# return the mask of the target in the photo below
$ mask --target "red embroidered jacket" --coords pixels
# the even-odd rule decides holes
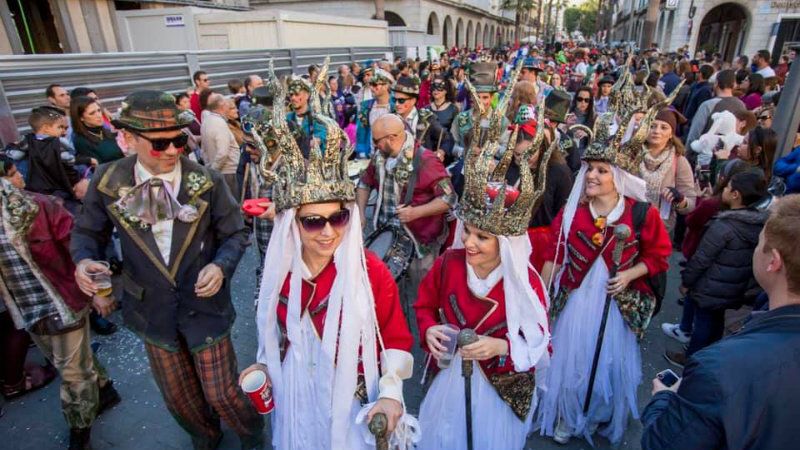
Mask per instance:
[[[454,191],[448,174],[442,163],[434,153],[421,147],[417,147],[415,152],[422,152],[418,177],[412,194],[411,206],[417,206],[426,204],[437,198],[452,195]],[[417,240],[422,244],[431,244],[443,234],[445,223],[445,213],[421,218],[409,222],[407,226]],[[371,189],[377,190],[379,186],[379,175],[373,159],[362,175],[360,181]],[[407,185],[402,185],[399,196],[401,203],[405,197]]]
[[[421,347],[429,353],[425,337],[428,328],[443,323],[442,317],[449,323],[459,328],[473,328],[477,334],[508,340],[506,336],[508,332],[506,321],[505,297],[502,278],[485,297],[477,296],[469,289],[467,281],[466,255],[464,249],[447,251],[435,261],[431,270],[423,280],[419,288],[418,299],[414,306],[420,333]],[[495,357],[479,362],[486,377],[515,371],[513,361],[508,354],[503,365],[499,364],[502,358]],[[543,306],[547,309],[545,291],[539,277],[529,268],[529,277],[530,283]]]
[[[588,204],[580,204],[576,211],[569,235],[565,243],[563,237],[557,249],[561,225],[563,220],[563,208],[551,225],[550,245],[547,250],[546,259],[563,265],[565,253],[570,252],[569,264],[564,270],[559,284],[569,290],[578,288],[602,249],[607,268],[612,266],[612,254],[615,240],[610,239],[613,235],[613,226],[608,226],[603,244],[595,245],[592,240],[592,236],[601,230],[595,226]],[[651,206],[648,211],[640,232],[641,242],[636,237],[636,233],[633,227],[633,216],[632,211],[635,200],[625,197],[625,209],[617,224],[625,224],[631,227],[631,235],[626,241],[619,270],[626,270],[641,261],[648,269],[648,277],[668,270],[668,259],[672,251],[672,245],[664,224],[659,215],[658,210]],[[646,281],[644,276],[631,282],[630,287],[641,292],[653,293]]]
[[[69,308],[74,312],[80,312],[89,305],[90,298],[81,292],[74,278],[75,266],[69,253],[70,235],[73,224],[73,217],[54,197],[25,191],[25,194],[33,198],[39,206],[39,212],[31,225],[27,235],[27,241],[33,260],[45,277],[59,293]]]
[[[392,275],[381,259],[369,251],[365,251],[367,270],[375,301],[376,312],[379,328],[386,349],[397,349],[410,352],[413,342],[413,338],[408,328],[400,303],[398,289]],[[317,276],[313,281],[302,280],[302,288],[301,299],[302,304],[301,317],[306,313],[310,314],[317,334],[320,338],[323,333],[327,310],[328,299],[337,271],[332,260]],[[285,333],[288,308],[285,299],[289,298],[291,272],[286,278],[280,293],[281,299],[277,306],[278,321],[285,343],[287,338]]]

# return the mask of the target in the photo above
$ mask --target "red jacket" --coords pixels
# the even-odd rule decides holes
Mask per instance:
[[[561,286],[571,290],[579,287],[592,265],[600,254],[600,249],[605,248],[602,255],[608,268],[612,266],[612,254],[615,240],[608,244],[613,234],[613,225],[607,228],[605,240],[600,247],[591,243],[592,236],[600,230],[595,225],[588,204],[584,203],[578,206],[566,244],[562,237],[556,260],[556,248],[563,218],[563,208],[551,225],[550,246],[547,251],[546,259],[563,265],[566,251],[579,253],[582,257],[570,256],[570,266],[565,268],[560,282]],[[637,241],[633,227],[633,217],[632,210],[635,200],[625,197],[625,210],[617,223],[629,225],[632,232],[623,251],[619,270],[626,270],[641,261],[646,265],[650,276],[666,271],[668,267],[668,259],[672,250],[671,241],[658,212],[654,207],[650,207],[641,230],[641,242]],[[630,287],[641,292],[653,293],[643,276],[631,282]]]
[[[441,314],[450,323],[461,329],[473,328],[478,335],[486,335],[508,341],[507,333],[504,289],[502,279],[493,287],[486,297],[477,296],[468,288],[465,249],[447,251],[435,261],[433,266],[420,285],[415,307],[422,349],[429,352],[425,338],[426,332],[431,326],[441,324]],[[512,358],[508,355],[501,366],[499,356],[479,362],[486,377],[515,371]],[[547,308],[544,288],[538,276],[529,268],[529,281],[544,308]]]
[[[426,204],[439,197],[453,193],[453,188],[448,174],[442,163],[434,153],[419,146],[415,151],[422,152],[418,177],[412,194],[411,206],[417,206]],[[417,240],[422,244],[431,244],[444,234],[445,220],[445,214],[440,214],[417,219],[408,223],[407,226]],[[361,181],[372,189],[379,189],[379,175],[373,159],[362,175]],[[407,185],[401,186],[400,203],[405,198]]]
[[[190,108],[193,112],[198,122],[202,122],[202,109],[200,104],[199,93],[194,90],[190,96]]]
[[[381,259],[369,251],[365,251],[367,271],[375,301],[376,316],[379,328],[386,349],[397,349],[410,352],[413,342],[413,338],[409,330],[400,303],[398,289],[390,272]],[[301,300],[302,304],[301,316],[309,312],[318,337],[322,338],[327,311],[327,301],[337,273],[335,264],[331,261],[317,276],[313,281],[302,280]],[[286,320],[288,309],[286,301],[289,297],[291,272],[286,278],[280,293],[281,299],[277,306],[278,322],[286,343]],[[282,352],[287,348],[283,347]]]
[[[40,210],[30,228],[27,235],[27,239],[32,258],[44,276],[60,294],[67,305],[74,312],[80,312],[89,304],[90,298],[81,292],[74,278],[75,266],[69,253],[70,235],[73,224],[73,217],[54,197],[35,193],[25,192],[36,201]]]

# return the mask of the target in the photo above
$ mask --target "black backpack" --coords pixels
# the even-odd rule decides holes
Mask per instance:
[[[667,279],[667,272],[662,272],[654,276],[647,276],[646,281],[648,285],[654,293],[656,304],[652,317],[655,317],[660,311],[666,291]],[[641,242],[641,229],[644,224],[648,210],[651,206],[649,202],[636,202],[633,206],[632,215],[633,213],[633,226],[636,239]]]

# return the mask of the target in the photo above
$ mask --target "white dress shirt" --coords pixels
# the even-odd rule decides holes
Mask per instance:
[[[151,230],[164,262],[168,265],[170,262],[172,238],[174,220],[162,220],[151,226]],[[160,178],[171,185],[173,194],[177,197],[180,188],[181,180],[181,165],[179,160],[172,172],[153,176],[138,160],[134,168],[135,179],[137,185],[146,181],[153,177]]]

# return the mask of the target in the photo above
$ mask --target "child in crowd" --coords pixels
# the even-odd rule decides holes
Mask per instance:
[[[55,196],[61,199],[69,212],[75,213],[88,185],[88,180],[83,179],[76,167],[81,165],[90,166],[98,164],[91,158],[73,156],[60,140],[65,135],[68,126],[66,117],[58,108],[43,106],[33,109],[28,121],[32,130],[9,155],[15,159],[24,171],[26,185],[29,191]]]

